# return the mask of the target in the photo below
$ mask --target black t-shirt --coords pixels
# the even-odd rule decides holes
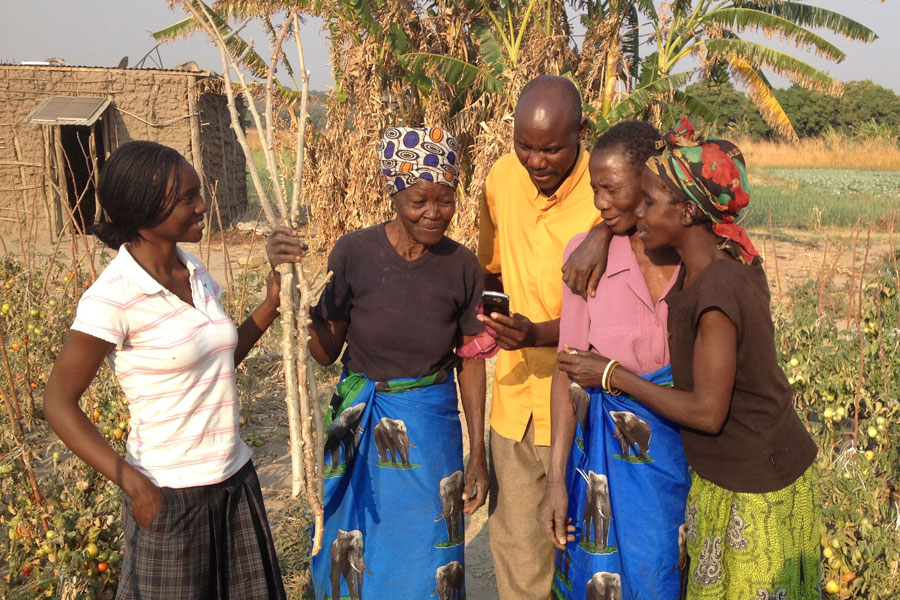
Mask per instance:
[[[320,316],[331,321],[349,321],[343,363],[348,370],[365,374],[376,382],[399,378],[418,378],[458,364],[454,349],[462,335],[475,335],[485,328],[476,318],[483,288],[482,273],[476,257],[469,249],[446,237],[419,258],[408,262],[388,242],[384,223],[344,235],[336,243],[329,257],[328,266],[333,276],[314,310]]]
[[[722,429],[718,434],[709,434],[683,427],[682,436],[686,458],[693,469],[702,477],[726,489],[737,492],[762,493],[782,489],[798,478],[815,459],[817,448],[798,416],[792,401],[794,393],[778,363],[774,340],[774,329],[769,308],[770,295],[765,273],[761,266],[746,265],[734,260],[722,259],[711,262],[688,288],[671,291],[666,298],[669,308],[668,325],[674,385],[678,390],[693,390],[693,354],[700,318],[709,309],[719,310],[731,320],[737,331],[737,367],[730,409]]]

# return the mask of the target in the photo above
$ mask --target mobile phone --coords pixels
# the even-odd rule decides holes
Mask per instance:
[[[489,291],[484,291],[482,297],[483,309],[483,313],[488,316],[493,312],[499,313],[508,316],[509,314],[509,296],[504,293]]]

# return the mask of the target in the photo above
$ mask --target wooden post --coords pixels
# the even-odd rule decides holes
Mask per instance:
[[[19,213],[15,220],[17,225],[20,249],[21,250],[23,263],[26,269],[30,268],[30,263],[29,259],[30,253],[26,251],[25,244],[25,231],[22,225],[24,209],[26,207],[19,208],[19,192],[14,192],[15,203],[14,207]],[[15,161],[21,163],[22,159],[17,136],[14,134],[14,157]],[[19,168],[22,188],[26,185],[24,171],[24,167],[20,165]],[[23,188],[22,197],[26,194]],[[12,386],[12,381],[9,382]]]
[[[50,150],[50,143],[52,136],[52,130],[42,126],[41,133],[43,150],[41,168],[41,191],[44,203],[47,208],[48,216],[48,224],[52,238],[55,242],[59,237],[61,229],[62,215],[58,196],[50,184],[52,161]],[[51,190],[52,194],[52,202],[48,197],[48,186]]]
[[[60,126],[56,125],[53,128],[53,138],[55,165],[55,173],[60,206],[64,203],[67,208],[66,213],[70,212],[71,206],[69,203],[68,192],[67,175],[65,171],[66,167],[66,162],[62,145]],[[75,228],[74,219],[69,219],[66,226],[70,228]]]
[[[200,123],[199,96],[196,83],[196,77],[191,76],[187,78],[187,96],[190,128],[191,144],[191,161],[197,173],[200,180],[202,198],[207,206],[210,206],[209,193],[207,187],[206,176],[202,156],[202,151],[200,131]]]
[[[99,195],[97,192],[99,184],[99,159],[96,150],[97,139],[96,132],[96,122],[91,125],[89,140],[89,156],[91,163],[91,176],[93,180],[95,197],[94,202],[95,205],[93,222],[98,222],[102,214],[102,208],[99,201]]]

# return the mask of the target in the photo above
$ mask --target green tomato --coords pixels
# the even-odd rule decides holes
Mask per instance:
[[[826,419],[832,419],[834,415],[834,411],[831,407],[827,407],[823,412],[823,417]]]
[[[873,426],[869,426],[866,433],[867,433],[868,437],[873,438],[877,437],[878,433],[878,430]]]
[[[797,367],[799,364],[799,360],[795,357],[790,359],[789,364],[792,367]]]

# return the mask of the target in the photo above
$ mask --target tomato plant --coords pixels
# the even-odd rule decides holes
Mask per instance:
[[[822,295],[815,281],[794,289],[790,301],[777,306],[773,313],[782,365],[796,391],[796,407],[819,445],[818,461],[822,510],[821,539],[823,550],[822,574],[825,592],[836,598],[894,599],[900,580],[900,437],[900,379],[900,329],[898,325],[898,275],[889,261],[879,266],[864,283],[853,287],[827,286]]]

